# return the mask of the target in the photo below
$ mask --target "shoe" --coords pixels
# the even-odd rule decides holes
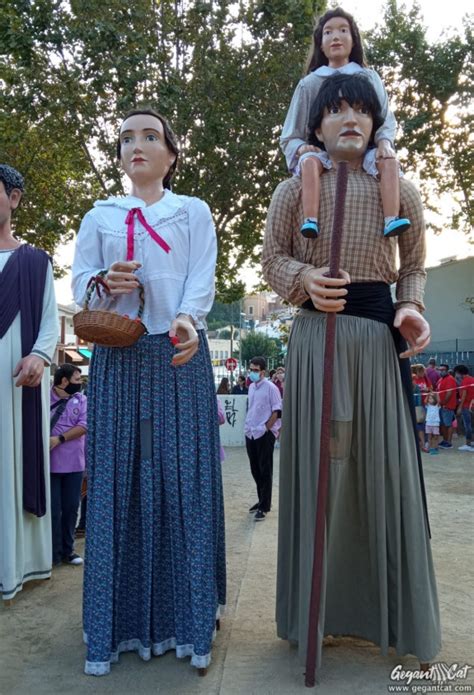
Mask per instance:
[[[432,455],[438,455],[439,453],[438,449],[436,448],[433,448],[429,449],[429,454]]]
[[[394,219],[385,226],[383,234],[385,238],[386,237],[398,236],[405,231],[411,226],[410,220],[406,218],[399,218],[397,217]]]
[[[253,513],[257,511],[259,508],[259,504],[258,502],[248,509],[249,513]]]
[[[61,559],[53,561],[53,567],[57,567],[62,565],[62,560]]]
[[[83,558],[78,555],[79,554],[73,553],[70,556],[62,558],[64,563],[74,565],[76,566],[84,564],[83,563]]]
[[[262,510],[258,510],[255,515],[254,520],[257,521],[261,521],[265,519],[266,515]]]
[[[474,452],[474,447],[470,445],[466,444],[457,448],[460,451],[465,451]]]
[[[453,445],[451,443],[444,441],[438,445],[438,446],[444,449],[449,449],[453,448]]]
[[[319,233],[319,229],[318,222],[308,217],[304,222],[300,229],[301,234],[306,238],[310,239],[314,239],[318,237]]]

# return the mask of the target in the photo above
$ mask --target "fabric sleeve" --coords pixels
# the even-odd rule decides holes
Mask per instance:
[[[220,425],[224,424],[226,420],[224,410],[221,402],[219,398],[217,396],[217,405],[218,417],[218,421]]]
[[[289,180],[280,183],[272,197],[267,217],[262,256],[262,269],[264,278],[278,295],[293,304],[300,305],[309,298],[304,288],[303,282],[306,274],[313,269],[312,265],[297,261],[293,256],[293,230],[299,226],[296,218],[298,203],[297,191],[291,189]]]
[[[370,70],[369,74],[379,100],[381,108],[382,117],[384,120],[383,124],[376,131],[374,139],[377,145],[383,139],[389,140],[393,145],[395,140],[397,125],[395,117],[392,111],[391,111],[387,92],[381,79],[377,72],[374,70]]]
[[[30,353],[37,355],[43,359],[49,364],[51,364],[57,344],[59,336],[59,322],[55,292],[52,264],[48,262],[43,300],[42,314],[40,326],[36,341]]]
[[[309,91],[300,80],[293,95],[280,138],[280,145],[286,159],[288,170],[292,173],[297,164],[298,160],[296,152],[301,145],[306,144],[307,134],[307,124],[311,105]]]
[[[270,389],[270,401],[272,412],[278,411],[282,411],[282,401],[280,392],[277,386],[270,382],[270,384],[273,388]]]
[[[90,210],[83,218],[76,241],[74,257],[72,268],[72,286],[73,296],[77,305],[84,306],[89,280],[105,269],[101,243],[101,237],[96,220]],[[102,309],[106,309],[113,305],[117,296],[109,296],[102,292],[100,298],[95,291],[88,306],[92,309],[98,306]]]
[[[398,243],[400,263],[396,288],[396,307],[398,308],[405,303],[415,303],[420,311],[424,311],[423,297],[426,280],[426,272],[424,267],[426,251],[425,225],[421,198],[415,186],[406,179],[400,179],[400,215],[409,218],[412,226],[398,237]]]
[[[83,395],[80,405],[79,412],[76,424],[76,426],[80,426],[87,430],[87,397]]]
[[[181,313],[190,315],[196,322],[203,321],[212,306],[215,293],[215,270],[217,255],[217,242],[215,229],[210,210],[207,204],[196,198],[192,198],[188,211],[189,217],[189,254],[187,268],[187,275],[184,287],[184,293],[177,314]]]

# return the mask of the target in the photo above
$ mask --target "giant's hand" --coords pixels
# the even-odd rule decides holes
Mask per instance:
[[[15,383],[17,387],[23,386],[32,387],[37,387],[41,382],[44,370],[45,363],[42,358],[34,354],[31,354],[21,359],[17,364],[13,373],[13,377],[19,376]]]
[[[304,278],[304,286],[305,290],[309,295],[316,309],[325,312],[338,312],[343,311],[346,303],[344,296],[348,293],[344,286],[350,282],[350,276],[346,271],[340,270],[341,278],[330,278],[324,275],[330,270],[327,266],[309,271]]]
[[[418,311],[412,308],[402,307],[396,311],[394,322],[394,326],[399,329],[401,334],[408,343],[409,349],[400,354],[401,358],[409,357],[423,351],[429,343],[431,338],[430,327],[428,323]]]
[[[133,272],[142,266],[138,261],[119,261],[112,264],[109,269],[105,278],[105,280],[110,290],[110,294],[114,295],[123,294],[130,294],[137,288],[139,283]]]
[[[298,158],[299,158],[304,154],[308,152],[313,152],[317,153],[322,151],[321,149],[315,146],[307,144],[303,144],[305,145],[300,145],[296,152]]]
[[[391,144],[388,140],[382,140],[377,144],[376,159],[392,159],[396,157],[395,152]]]
[[[169,333],[170,338],[176,338],[180,341],[175,343],[175,347],[179,352],[173,356],[172,363],[173,366],[181,366],[187,363],[197,352],[199,345],[199,338],[193,323],[191,317],[181,314],[172,322]]]

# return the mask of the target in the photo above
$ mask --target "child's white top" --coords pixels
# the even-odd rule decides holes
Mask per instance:
[[[427,404],[426,409],[426,415],[425,424],[431,426],[439,426],[440,422],[440,414],[439,416],[440,407],[439,405]]]
[[[217,252],[216,234],[209,207],[198,198],[175,194],[166,189],[161,200],[149,206],[142,200],[133,196],[97,201],[83,219],[77,239],[72,272],[72,288],[76,303],[83,305],[89,280],[101,270],[108,269],[116,261],[126,260],[127,244],[127,226],[125,222],[129,209],[140,208],[147,222],[172,248],[168,254],[157,244],[135,216],[134,221],[134,259],[143,265],[135,274],[145,289],[145,307],[142,319],[150,334],[167,333],[173,320],[179,313],[189,314],[195,319],[197,329],[205,327],[204,318],[212,307],[215,291],[214,281]],[[137,316],[139,303],[137,291],[129,294],[98,299],[95,294],[89,308],[105,308],[133,318]]]
[[[325,79],[336,72],[348,74],[364,73],[370,81],[375,89],[379,101],[384,122],[376,132],[374,140],[376,144],[381,140],[388,139],[393,145],[395,137],[397,124],[394,116],[390,109],[388,97],[381,79],[376,71],[370,68],[364,68],[353,61],[339,68],[335,69],[328,66],[321,66],[300,80],[294,93],[285,121],[280,139],[280,145],[284,153],[289,171],[293,171],[297,163],[296,151],[302,145],[307,143],[307,127],[311,107]]]

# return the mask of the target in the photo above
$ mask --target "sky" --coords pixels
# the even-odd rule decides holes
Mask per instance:
[[[445,32],[454,33],[460,31],[462,26],[462,17],[472,11],[473,3],[469,0],[456,0],[450,4],[448,14],[446,0],[418,0],[427,30],[428,41],[435,41]],[[458,258],[474,255],[474,244],[470,244],[466,234],[447,229],[437,236],[429,230],[429,216],[428,218],[427,245],[427,267],[438,265],[442,259],[454,256]],[[330,7],[339,4],[353,15],[361,30],[366,31],[372,28],[381,21],[383,14],[384,0],[340,0],[339,3],[329,2]],[[58,301],[62,304],[68,304],[73,300],[70,288],[70,273],[64,278],[55,282]],[[56,261],[61,265],[71,265],[74,243],[60,248],[56,254]],[[259,280],[254,269],[248,268],[243,268],[239,276],[246,282],[248,292]],[[412,8],[412,1],[402,3],[408,8]]]
[[[439,38],[445,30],[458,31],[462,28],[462,16],[473,12],[473,5],[472,0],[455,0],[449,4],[444,0],[417,0],[427,28],[427,37],[430,42]],[[341,0],[337,3],[330,0],[327,5],[332,6],[338,4],[353,15],[359,27],[363,32],[371,29],[382,20],[383,8],[386,3],[381,0]],[[413,5],[412,1],[403,2],[399,0],[398,5],[400,9],[403,5],[409,10]]]

